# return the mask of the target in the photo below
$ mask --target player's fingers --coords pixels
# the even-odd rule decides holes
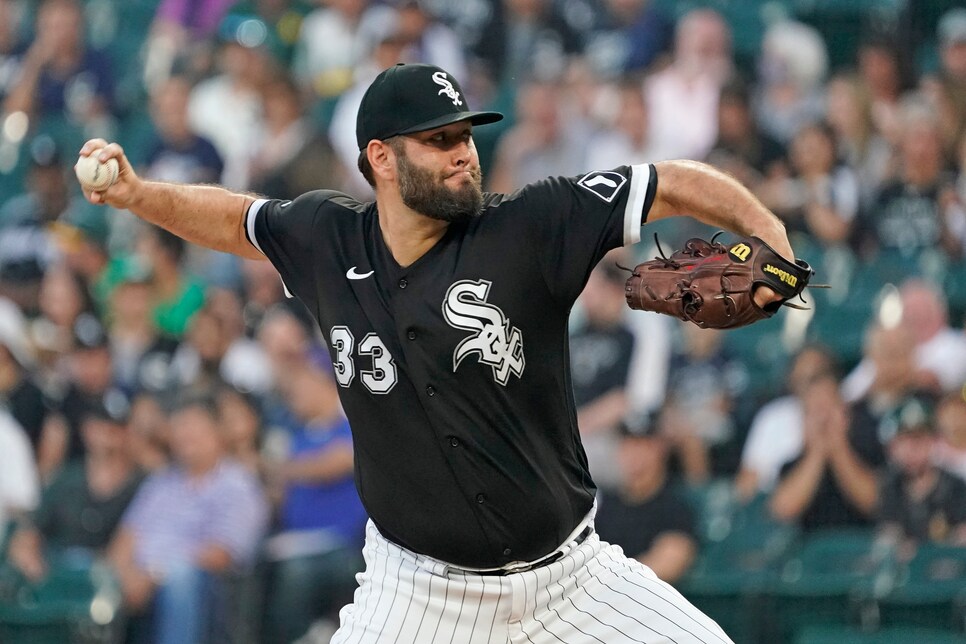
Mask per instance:
[[[107,141],[101,138],[95,138],[87,141],[82,147],[79,152],[79,156],[89,156],[94,151],[98,149],[103,148],[108,145]]]
[[[98,155],[98,160],[103,163],[112,158],[116,158],[120,162],[124,156],[124,151],[120,145],[116,143],[107,143],[101,150]]]

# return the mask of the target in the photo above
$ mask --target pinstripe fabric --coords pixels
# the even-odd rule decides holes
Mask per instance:
[[[366,571],[357,576],[359,584],[353,603],[340,611],[340,628],[331,641],[335,644],[400,644],[407,643],[479,644],[733,644],[716,623],[696,609],[669,585],[659,580],[648,567],[624,556],[620,548],[600,541],[595,533],[554,563],[531,571],[504,576],[489,576],[470,573],[404,549],[384,539],[370,521],[364,551]]]

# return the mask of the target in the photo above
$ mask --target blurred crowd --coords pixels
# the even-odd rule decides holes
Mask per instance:
[[[355,116],[363,91],[379,71],[400,61],[435,63],[459,78],[473,108],[504,110],[507,121],[475,132],[487,191],[510,192],[545,177],[676,158],[702,159],[736,176],[786,223],[794,247],[833,288],[806,293],[808,311],[789,311],[747,330],[721,333],[625,309],[622,268],[654,253],[650,243],[614,252],[593,272],[573,317],[571,349],[575,401],[592,472],[600,487],[598,531],[673,583],[686,580],[709,537],[705,489],[724,489],[732,509],[758,504],[769,521],[809,533],[832,528],[866,528],[908,562],[922,542],[966,546],[966,11],[946,1],[863,2],[843,31],[830,15],[789,2],[678,2],[655,0],[0,0],[0,411],[0,610],[26,588],[40,591],[78,570],[103,569],[114,598],[101,624],[118,623],[128,641],[295,641],[316,623],[319,642],[354,588],[366,516],[353,487],[351,433],[340,408],[331,363],[308,311],[288,297],[273,267],[195,247],[126,213],[91,206],[83,199],[70,170],[81,141],[98,136],[121,143],[140,174],[153,180],[214,183],[286,200],[319,187],[368,198],[371,189],[357,170]],[[715,232],[683,219],[654,225],[666,247]]]

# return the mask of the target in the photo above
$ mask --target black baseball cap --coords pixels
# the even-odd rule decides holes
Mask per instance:
[[[358,114],[356,132],[359,149],[363,151],[371,140],[384,140],[396,135],[413,133],[432,129],[468,119],[474,126],[496,122],[504,118],[502,113],[490,111],[469,111],[466,104],[466,98],[457,80],[439,67],[425,64],[399,64],[382,71],[371,84],[362,98]]]

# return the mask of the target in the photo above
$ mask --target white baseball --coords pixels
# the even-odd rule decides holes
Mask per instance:
[[[117,161],[114,157],[103,163],[96,158],[101,150],[96,150],[88,156],[80,156],[75,166],[75,173],[82,186],[89,191],[102,191],[114,184],[118,177],[119,166]]]

